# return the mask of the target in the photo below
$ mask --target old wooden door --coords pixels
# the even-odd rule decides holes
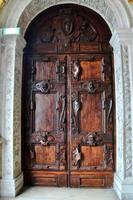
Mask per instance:
[[[58,186],[85,187],[100,187],[111,186],[113,181],[114,157],[114,147],[113,140],[114,136],[113,123],[113,89],[112,50],[109,45],[109,41],[111,34],[108,27],[101,17],[92,11],[86,8],[72,5],[65,5],[50,8],[33,20],[26,33],[25,37],[27,41],[27,45],[24,52],[23,89],[23,101],[22,108],[23,112],[22,119],[22,135],[23,141],[22,145],[23,153],[23,166],[25,181],[26,183],[35,185]]]

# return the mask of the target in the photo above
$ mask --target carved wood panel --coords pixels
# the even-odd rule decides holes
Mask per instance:
[[[27,164],[27,168],[37,170],[43,169],[56,170],[66,170],[66,151],[67,153],[66,144],[66,76],[65,72],[66,62],[66,56],[59,57],[61,58],[56,57],[52,57],[48,56],[49,57],[42,57],[38,58],[34,57],[30,60],[31,73],[29,75],[31,79],[26,83],[29,85],[29,89],[25,97],[28,99],[26,106],[28,111],[26,115],[28,115],[26,118],[28,119],[27,123],[29,123],[29,129],[27,129],[26,138],[27,147],[25,153],[29,152],[30,158]]]
[[[82,170],[113,170],[113,147],[112,145],[113,141],[111,137],[107,143],[105,138],[109,136],[110,134],[113,135],[113,129],[112,118],[113,114],[112,105],[112,81],[108,72],[109,70],[105,70],[105,66],[107,66],[107,60],[106,56],[98,55],[93,58],[93,61],[86,56],[82,56],[78,56],[72,57],[71,67],[72,73],[72,81],[71,79],[72,89],[71,103],[72,105],[71,114],[72,118],[71,131],[72,136],[71,139],[71,150],[72,154],[71,159],[71,168],[72,172]],[[75,64],[77,65],[78,73],[75,79],[74,75]],[[112,66],[108,66],[109,69]]]

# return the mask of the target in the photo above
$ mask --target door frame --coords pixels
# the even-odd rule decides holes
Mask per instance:
[[[101,125],[100,124],[98,130],[93,127],[93,130],[100,132],[100,130],[105,133],[103,136],[106,138],[104,141],[106,145],[104,145],[104,150],[103,150],[103,146],[91,148],[96,151],[99,149],[103,158],[102,153],[104,151],[108,152],[111,162],[109,160],[104,158],[106,160],[107,166],[106,167],[102,167],[106,165],[102,165],[92,164],[92,161],[88,161],[93,165],[93,167],[92,173],[94,177],[95,174],[95,182],[98,182],[98,178],[96,178],[96,174],[101,177],[99,179],[101,179],[101,186],[108,187],[108,184],[111,185],[113,168],[111,163],[114,162],[111,157],[113,151],[114,152],[114,146],[111,145],[113,143],[112,138],[114,138],[113,135],[113,124],[111,123],[110,130],[107,128],[106,124],[108,124],[107,114],[109,110],[109,105],[112,100],[112,79],[114,74],[112,73],[112,50],[109,44],[109,39],[111,36],[110,29],[100,16],[88,9],[88,12],[87,9],[81,6],[79,10],[79,6],[73,5],[60,5],[49,9],[46,12],[41,13],[31,24],[27,30],[25,36],[27,43],[25,50],[24,51],[23,83],[24,83],[22,98],[24,100],[26,98],[31,99],[27,94],[27,98],[26,98],[25,93],[27,93],[28,85],[26,83],[30,78],[30,75],[33,83],[33,92],[47,95],[47,92],[43,92],[37,89],[36,84],[36,74],[38,74],[39,68],[38,67],[40,65],[39,62],[46,62],[45,68],[43,67],[44,71],[46,70],[48,62],[55,62],[54,64],[56,66],[57,61],[55,61],[57,59],[56,57],[64,56],[65,61],[65,54],[67,58],[71,57],[72,61],[70,63],[77,63],[83,60],[84,62],[99,62],[99,65],[96,64],[97,72],[99,72],[101,75],[95,77],[101,81],[100,83],[103,85],[104,82],[106,84],[108,82],[108,84],[111,85],[110,89],[105,86],[104,95],[102,95],[100,102],[102,101],[102,106],[104,102],[105,109],[103,109],[103,105],[101,115],[102,115]],[[25,177],[28,177],[28,173],[30,174],[30,171],[27,170],[31,170],[31,177],[29,176],[29,181],[27,180],[26,183],[30,184],[31,179],[31,184],[39,185],[39,175],[41,183],[40,184],[48,185],[46,178],[43,177],[44,181],[41,181],[42,172],[45,176],[46,171],[38,172],[38,169],[50,169],[47,172],[50,173],[50,170],[55,169],[50,163],[47,165],[43,164],[43,161],[40,161],[40,165],[37,167],[35,159],[38,157],[39,151],[37,151],[38,148],[43,148],[38,146],[38,148],[35,147],[36,150],[34,151],[34,146],[30,151],[34,151],[36,156],[34,156],[34,159],[31,158],[31,162],[34,163],[34,167],[26,165],[25,168],[23,168]],[[25,138],[24,141],[26,141],[29,145],[30,141],[25,138],[25,135],[28,138],[28,132],[30,131],[31,137],[32,138],[32,133],[34,132],[34,139],[31,139],[34,145],[40,145],[35,138],[37,133],[38,134],[36,129],[30,131],[31,127],[29,127],[29,130],[25,126],[24,123],[27,124],[24,118],[31,120],[32,117],[27,117],[26,114],[22,120],[24,129],[22,130],[22,135]],[[85,142],[87,139],[85,135],[87,134],[87,129],[83,129],[80,136],[75,133],[75,137],[77,137],[78,144],[73,143],[73,148],[79,149],[83,149],[83,146],[84,143],[84,148],[88,149],[89,152],[89,148],[87,147],[87,142]],[[64,23],[67,22],[65,20],[68,19],[70,16],[73,17],[73,23],[71,25],[75,27],[72,31],[69,37],[68,34],[64,34],[64,28],[61,23],[63,23],[62,20],[64,20]],[[47,27],[49,25],[49,20],[52,22],[55,17],[55,23],[52,24],[50,29],[53,34],[52,39],[50,39],[49,42],[45,43],[45,32],[47,36],[47,31],[45,30],[46,28],[42,29],[42,25],[46,19],[45,25],[43,27]],[[86,20],[90,26],[95,27],[88,33],[88,29],[82,29],[82,24]],[[71,178],[74,185],[74,181],[73,180],[79,177],[81,180],[79,185],[82,185],[83,176],[80,176],[83,175],[82,172],[80,175],[77,173],[77,177],[76,174]],[[23,154],[26,155],[29,154],[29,158],[27,156],[24,156],[27,160],[31,157],[28,148],[24,148]],[[84,174],[90,172],[89,165],[86,163],[86,167],[82,168],[81,171],[84,171]],[[53,68],[52,76],[54,80],[53,83],[56,84],[56,79],[58,75],[55,75],[55,72]],[[84,86],[79,89],[78,87],[77,90],[78,90],[78,94],[83,90],[86,94],[87,88]],[[71,71],[69,70],[69,66],[71,69],[72,65],[68,63],[68,70],[65,70],[69,73],[69,76],[66,77],[69,79],[71,77]],[[74,154],[74,150],[71,149],[71,152],[66,155],[70,156],[71,160],[73,159],[74,164],[74,158],[71,155]],[[71,167],[74,172],[78,170],[78,165],[74,166],[73,163]],[[57,39],[58,29],[60,30],[61,35],[59,39],[60,42],[56,42]],[[72,43],[72,46],[64,47],[64,39],[67,45],[67,42]],[[58,171],[60,168],[56,168],[57,172],[52,178],[58,179]],[[24,101],[24,113],[26,113],[28,109],[25,109],[27,103]],[[75,78],[72,78],[73,87],[76,82]],[[77,95],[75,87],[75,95],[77,96],[75,98],[80,98],[80,95]],[[33,113],[36,113],[35,106],[33,106]],[[56,74],[60,74],[61,70],[57,70]],[[55,185],[61,186],[60,183],[56,182]],[[87,81],[87,79],[84,80],[85,77],[79,81]],[[53,152],[52,157],[54,157],[54,151],[51,150],[48,151]],[[78,19],[80,22],[79,25],[76,25]],[[70,9],[70,15],[68,16],[68,9]],[[38,30],[32,35],[34,29]],[[113,109],[111,108],[111,117],[113,113]],[[66,15],[62,15],[62,9]],[[41,39],[38,46],[38,40],[41,37]],[[25,147],[26,143],[23,143],[22,147]],[[48,133],[54,136],[53,137],[56,137],[53,133]],[[57,27],[53,33],[53,28]],[[90,182],[89,175],[87,180]],[[70,136],[70,139],[68,138],[71,141],[71,136],[69,134],[68,137]],[[44,76],[47,81],[48,77]],[[82,141],[81,137],[83,137],[84,142]],[[81,14],[78,15],[80,9]],[[52,15],[52,19],[48,17]],[[106,100],[103,101],[105,95]],[[67,101],[69,105],[71,101]],[[85,157],[85,149],[83,153]],[[95,37],[92,37],[93,32]],[[63,63],[59,60],[58,63]],[[29,71],[32,71],[32,76]],[[61,81],[59,76],[58,81]],[[52,89],[49,92],[51,95]],[[67,124],[67,127],[72,127]],[[98,162],[103,162],[102,159]],[[81,161],[81,166],[84,163]],[[35,181],[32,181],[32,176]],[[88,129],[92,132],[91,128]],[[52,13],[58,13],[53,15]],[[42,55],[44,57],[42,61]],[[36,117],[33,117],[33,121]],[[75,131],[78,131],[75,127]],[[103,68],[105,71],[102,72]],[[63,72],[61,72],[63,77]],[[69,83],[70,80],[66,82]],[[77,84],[82,84],[77,82]],[[35,102],[35,100],[30,100]],[[39,136],[41,141],[41,136]],[[87,165],[88,165],[88,170],[87,170]],[[83,13],[86,12],[86,15]],[[107,67],[107,70],[104,68]],[[84,68],[83,72],[86,69]],[[51,76],[48,78],[51,79]],[[56,138],[55,143],[57,142]],[[94,24],[98,24],[94,26]],[[89,34],[89,36],[85,36]],[[37,41],[37,45],[35,45]],[[101,74],[105,74],[105,76]],[[43,80],[43,76],[41,78]],[[42,128],[42,130],[46,130]],[[38,106],[36,107],[37,110]],[[105,136],[106,133],[108,134]],[[73,37],[73,39],[70,38]],[[106,46],[106,49],[104,48]],[[37,65],[35,63],[38,63]],[[111,75],[108,74],[111,73]],[[93,95],[90,95],[92,97]],[[71,100],[74,101],[74,99]],[[42,125],[39,126],[42,127]]]

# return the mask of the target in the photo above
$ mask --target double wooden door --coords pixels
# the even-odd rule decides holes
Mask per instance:
[[[68,40],[71,36],[74,28],[76,29],[76,23],[73,27],[69,20],[65,21],[63,34],[65,35],[61,43],[56,41],[45,33],[45,39],[43,36],[43,44],[41,49],[37,41],[36,46],[33,46],[32,53],[29,53],[29,50],[25,53],[24,62],[25,69],[23,73],[23,114],[22,121],[24,125],[22,131],[23,137],[23,166],[25,181],[27,184],[50,186],[93,187],[100,187],[111,186],[113,181],[114,158],[113,133],[113,109],[112,58],[111,53],[107,52],[107,45],[105,44],[104,52],[101,49],[98,42],[94,43],[90,40],[97,40],[96,32],[90,27],[90,39],[83,41],[79,32],[80,39],[72,45],[68,44]],[[61,13],[57,19],[62,19]],[[58,46],[58,50],[55,50],[54,46]],[[71,14],[67,12],[67,18]],[[49,29],[46,29],[49,35]],[[77,38],[77,34],[74,36]],[[63,17],[64,20],[64,12]]]

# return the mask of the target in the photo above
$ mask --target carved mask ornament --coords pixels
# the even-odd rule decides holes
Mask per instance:
[[[102,145],[103,143],[103,138],[99,133],[95,132],[92,132],[90,133],[85,137],[83,142],[89,145],[89,146],[93,146]]]
[[[88,84],[88,92],[92,94],[96,92],[97,88],[95,82],[93,81],[89,81]]]

